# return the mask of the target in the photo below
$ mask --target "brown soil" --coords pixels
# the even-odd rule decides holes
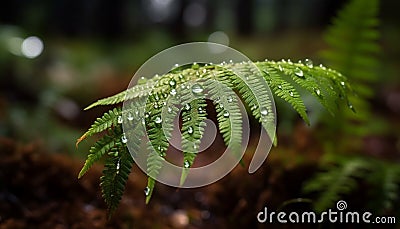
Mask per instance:
[[[99,178],[101,174],[101,166],[95,166],[82,179],[78,180],[77,175],[83,162],[77,159],[72,159],[65,155],[47,153],[40,144],[21,145],[8,139],[0,139],[0,229],[7,228],[146,228],[261,228],[267,225],[257,223],[256,214],[265,206],[275,210],[288,200],[299,197],[302,182],[313,174],[316,168],[315,164],[288,166],[283,166],[278,160],[270,159],[267,164],[254,174],[248,174],[246,169],[239,166],[226,177],[216,183],[202,188],[192,189],[175,189],[158,183],[154,195],[149,205],[145,205],[143,192],[146,182],[146,177],[138,168],[134,167],[120,206],[116,213],[108,220],[106,207],[101,197],[99,185]],[[295,206],[310,210],[310,206],[304,203],[300,203]],[[310,225],[300,225],[308,229]]]

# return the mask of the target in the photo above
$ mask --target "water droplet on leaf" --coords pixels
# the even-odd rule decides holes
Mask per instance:
[[[160,118],[159,116],[155,118],[154,122],[157,124],[163,123],[162,122],[161,116]]]
[[[150,193],[150,188],[148,187],[147,186],[144,190],[145,197],[146,195],[147,197]]]
[[[195,61],[192,66],[192,70],[193,69],[197,70],[199,67],[199,66]]]
[[[123,136],[121,138],[122,143],[127,143],[128,140],[127,139],[124,133]]]
[[[176,85],[176,81],[173,79],[172,78],[169,82],[169,84],[171,87],[175,87]]]
[[[202,93],[203,91],[203,87],[199,84],[194,84],[192,87],[192,93],[196,95],[198,95]]]
[[[268,114],[268,109],[266,107],[262,107],[260,110],[260,114],[263,116],[269,115]]]
[[[133,120],[133,116],[132,113],[129,112],[127,118],[130,122],[131,121]]]
[[[321,91],[319,89],[315,89],[315,93],[319,96],[321,95]]]
[[[312,68],[313,68],[313,62],[309,59],[305,59],[304,62],[307,67]]]
[[[147,78],[143,77],[139,77],[141,78],[138,80],[138,85],[145,84],[147,82]]]
[[[185,160],[184,163],[184,168],[189,168],[190,166],[190,165],[189,161]]]
[[[118,116],[117,122],[120,124],[123,122],[122,116]]]
[[[294,72],[296,76],[303,78],[304,77],[304,73],[303,72],[300,68],[296,68]]]
[[[184,107],[185,109],[185,110],[189,111],[191,108],[190,104],[188,102],[187,105],[186,103]]]
[[[227,111],[226,110],[223,114],[224,117],[227,118],[230,116],[229,112]]]
[[[193,130],[194,131],[192,127],[188,127],[187,131],[189,134],[193,134]]]
[[[174,96],[178,93],[177,92],[175,89],[172,89],[170,92],[171,95]]]

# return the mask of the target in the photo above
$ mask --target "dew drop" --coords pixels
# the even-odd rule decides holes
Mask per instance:
[[[160,118],[159,116],[155,118],[154,122],[157,124],[163,123],[162,122],[161,116]]]
[[[144,77],[140,77],[140,79],[138,81],[138,85],[145,84],[147,81],[148,80]]]
[[[190,104],[188,102],[187,105],[186,103],[184,107],[185,109],[185,110],[189,111],[191,108]]]
[[[219,105],[219,109],[220,107],[221,109],[225,107],[224,106],[221,102]]]
[[[124,133],[123,136],[121,138],[122,143],[127,143],[128,140],[127,139]]]
[[[305,59],[304,62],[307,67],[312,68],[313,68],[313,62],[309,59]]]
[[[315,93],[319,96],[321,95],[321,91],[319,89],[315,89]]]
[[[184,163],[184,168],[189,168],[190,166],[190,165],[189,161],[185,160]]]
[[[224,111],[223,115],[226,119],[227,118],[230,116],[230,113],[227,111]]]
[[[202,86],[198,84],[194,84],[192,87],[192,93],[196,95],[198,95],[202,93],[203,92],[203,88]]]
[[[198,108],[198,113],[203,114],[204,112],[203,108],[201,107]]]
[[[303,72],[300,68],[296,68],[294,72],[296,76],[303,78],[304,77],[304,73]]]
[[[175,87],[176,85],[176,81],[173,79],[172,78],[169,82],[169,84],[171,87]]]
[[[268,114],[268,109],[266,107],[262,107],[260,110],[260,114],[263,116],[269,115]]]
[[[133,120],[133,116],[132,113],[129,112],[127,118],[130,122],[131,121]]]
[[[175,89],[172,89],[170,92],[171,95],[174,96],[178,93],[177,92]]]
[[[220,97],[218,97],[215,99],[215,103],[219,103],[220,101]]]
[[[280,85],[278,85],[278,89],[282,89],[282,86]]]
[[[154,109],[158,109],[158,107],[159,107],[157,103],[154,103],[154,107],[153,105]]]
[[[345,82],[343,81],[340,82],[341,86],[345,87],[343,86],[345,86]]]
[[[294,95],[295,94],[291,91],[290,90],[289,94],[292,98]]]
[[[193,130],[194,131],[192,127],[188,127],[187,131],[189,134],[193,134]]]
[[[150,193],[150,188],[148,187],[147,186],[144,190],[145,197],[146,195],[147,197]]]
[[[193,69],[197,70],[199,67],[199,66],[195,61],[192,66],[192,70]]]
[[[348,102],[348,106],[354,113],[355,111],[355,110],[352,104],[353,103]]]
[[[116,167],[117,171],[118,169],[117,174],[119,173],[120,165],[120,158],[117,163]]]
[[[229,96],[228,95],[227,100],[229,103],[233,101],[233,97],[231,96]]]
[[[122,116],[118,116],[117,122],[120,124],[123,122]]]

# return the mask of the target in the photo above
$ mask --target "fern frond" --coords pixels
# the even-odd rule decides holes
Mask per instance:
[[[183,122],[182,127],[182,138],[183,160],[183,167],[180,182],[182,186],[188,174],[188,170],[193,164],[199,150],[200,142],[204,132],[204,128],[206,124],[204,121],[206,118],[206,104],[205,100],[202,95],[204,89],[201,82],[198,82],[189,86],[193,89],[191,90],[182,90],[181,92],[182,94],[181,99],[183,106],[182,118]],[[192,90],[196,92],[197,93],[192,93]]]
[[[298,113],[309,126],[309,121],[304,103],[300,97],[299,93],[298,93],[297,89],[294,88],[294,86],[282,78],[279,73],[275,68],[268,68],[268,71],[263,70],[263,75],[269,84],[269,86],[274,92],[274,94],[283,99],[287,102],[291,104],[292,106]]]
[[[146,205],[150,200],[154,189],[155,181],[161,169],[165,159],[164,158],[163,153],[159,148],[158,150],[160,151],[156,151],[149,141],[149,146],[148,148],[150,152],[149,153],[147,159],[147,167],[148,183],[146,189],[145,187]]]
[[[161,76],[156,76],[147,80],[141,79],[139,84],[114,96],[100,100],[91,105],[87,109],[97,105],[105,105],[125,102],[123,111],[117,108],[105,114],[101,118],[97,119],[90,129],[79,139],[78,143],[86,137],[110,129],[119,132],[96,143],[93,148],[79,176],[80,177],[87,171],[94,162],[98,160],[108,152],[110,156],[107,160],[102,182],[106,201],[110,209],[114,209],[120,198],[121,186],[124,177],[119,177],[117,183],[113,183],[113,179],[117,176],[116,166],[126,160],[116,154],[116,150],[127,149],[125,144],[128,140],[131,152],[133,156],[140,150],[141,140],[146,131],[148,138],[147,171],[148,181],[145,191],[147,204],[150,199],[154,189],[156,179],[162,168],[174,127],[173,122],[178,111],[178,107],[183,105],[183,113],[182,140],[184,163],[180,184],[184,183],[189,168],[194,163],[205,127],[206,110],[205,93],[209,93],[216,107],[218,126],[225,143],[234,154],[238,153],[241,148],[242,136],[242,116],[236,95],[243,100],[255,118],[262,124],[271,140],[275,140],[275,113],[272,95],[266,89],[267,84],[272,88],[272,92],[286,101],[297,111],[304,120],[308,122],[306,110],[298,92],[298,87],[306,89],[313,95],[329,110],[333,112],[342,97],[347,102],[347,94],[351,89],[344,76],[337,72],[321,66],[313,66],[308,63],[292,63],[288,61],[266,61],[254,63],[248,62],[201,66],[195,63],[189,68],[181,67]],[[125,124],[123,133],[119,124]],[[113,196],[111,192],[119,192]],[[185,109],[186,104],[190,109]]]
[[[100,178],[101,182],[100,185],[102,189],[102,195],[108,207],[110,215],[115,211],[118,206],[125,189],[125,186],[129,176],[133,164],[133,160],[131,156],[125,147],[119,147],[117,152],[113,155],[111,155],[106,159],[102,177]]]
[[[266,83],[261,81],[263,80],[260,76],[260,70],[251,63],[244,63],[232,66],[231,68],[235,74],[232,75],[232,82],[235,86],[241,96],[250,109],[255,119],[257,119],[265,129],[272,142],[274,141],[275,135],[275,111],[272,105],[272,99],[265,88]],[[236,74],[244,75],[244,79],[239,78]]]
[[[330,66],[331,66],[350,77],[355,81],[360,82],[362,87],[367,83],[377,81],[376,71],[379,62],[376,56],[380,51],[380,47],[376,42],[379,37],[379,33],[376,29],[379,23],[377,16],[378,12],[379,0],[352,0],[339,13],[333,24],[328,30],[324,37],[330,48],[320,53]],[[355,88],[358,93],[362,96],[368,96],[369,92],[363,92]]]
[[[96,120],[92,125],[89,130],[82,135],[76,142],[76,147],[82,141],[86,138],[110,128],[112,125],[116,125],[118,122],[122,122],[121,116],[121,109],[119,108],[115,108],[106,113],[101,117],[96,119]]]
[[[242,116],[235,93],[230,89],[232,86],[228,80],[221,79],[221,75],[216,75],[214,80],[210,80],[206,81],[206,87],[209,92],[210,97],[213,101],[216,109],[217,115],[218,124],[220,133],[221,133],[225,143],[233,154],[238,157],[241,149],[242,135]]]
[[[392,163],[384,161],[374,161],[370,160],[367,162],[371,165],[367,175],[363,178],[374,187],[369,192],[372,196],[373,201],[370,201],[370,206],[374,209],[381,209],[381,213],[388,211],[393,210],[395,201],[398,200],[398,194],[400,190],[400,166],[396,163]]]
[[[362,177],[364,172],[369,168],[369,164],[363,160],[359,159],[354,159],[352,160],[345,160],[341,162],[337,166],[333,165],[324,172],[318,174],[304,185],[303,191],[307,193],[314,192],[320,193],[319,197],[314,204],[314,208],[319,212],[323,211],[332,206],[335,202],[339,200],[342,195],[347,194],[353,190],[357,185],[356,178]]]
[[[99,160],[107,153],[111,152],[111,153],[116,150],[116,147],[120,145],[120,139],[122,135],[120,131],[114,130],[113,130],[108,134],[104,136],[99,140],[90,148],[90,152],[85,163],[83,167],[79,173],[78,178],[81,178],[91,167],[95,162]]]

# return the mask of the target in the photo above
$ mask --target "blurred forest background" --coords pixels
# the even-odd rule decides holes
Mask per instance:
[[[97,99],[112,95],[125,89],[135,72],[146,60],[162,50],[181,43],[197,41],[211,41],[231,46],[254,60],[290,58],[294,61],[310,58],[316,64],[325,63],[320,53],[329,46],[323,36],[337,13],[349,0],[223,0],[219,1],[201,0],[144,0],[96,1],[58,0],[54,1],[17,0],[4,2],[0,9],[0,228],[106,228],[154,227],[161,228],[202,228],[208,226],[230,227],[258,226],[255,214],[265,206],[276,209],[286,201],[300,197],[316,197],[302,192],[304,183],[315,175],[327,154],[337,151],[341,154],[361,157],[386,167],[390,161],[395,169],[400,158],[400,20],[398,13],[400,2],[393,0],[381,0],[378,15],[380,36],[377,42],[381,50],[377,57],[379,64],[376,71],[376,80],[366,86],[371,92],[366,97],[370,111],[362,110],[354,115],[369,113],[364,121],[352,120],[352,124],[363,123],[364,129],[343,134],[337,128],[340,119],[310,110],[312,124],[309,128],[291,111],[278,103],[278,147],[273,149],[262,169],[252,176],[243,168],[238,168],[217,184],[194,190],[178,190],[158,184],[155,195],[148,206],[144,205],[145,176],[138,168],[134,168],[119,210],[108,222],[98,185],[101,166],[79,181],[76,177],[91,143],[81,144],[79,149],[75,149],[75,140],[100,116],[111,107],[97,108],[84,112],[83,108]],[[352,208],[364,209],[368,198],[381,197],[366,193],[375,187],[359,178],[359,185],[346,195]],[[393,191],[390,204],[382,208],[373,208],[372,212],[399,216],[397,192]],[[299,203],[293,207],[310,208],[307,204]]]

